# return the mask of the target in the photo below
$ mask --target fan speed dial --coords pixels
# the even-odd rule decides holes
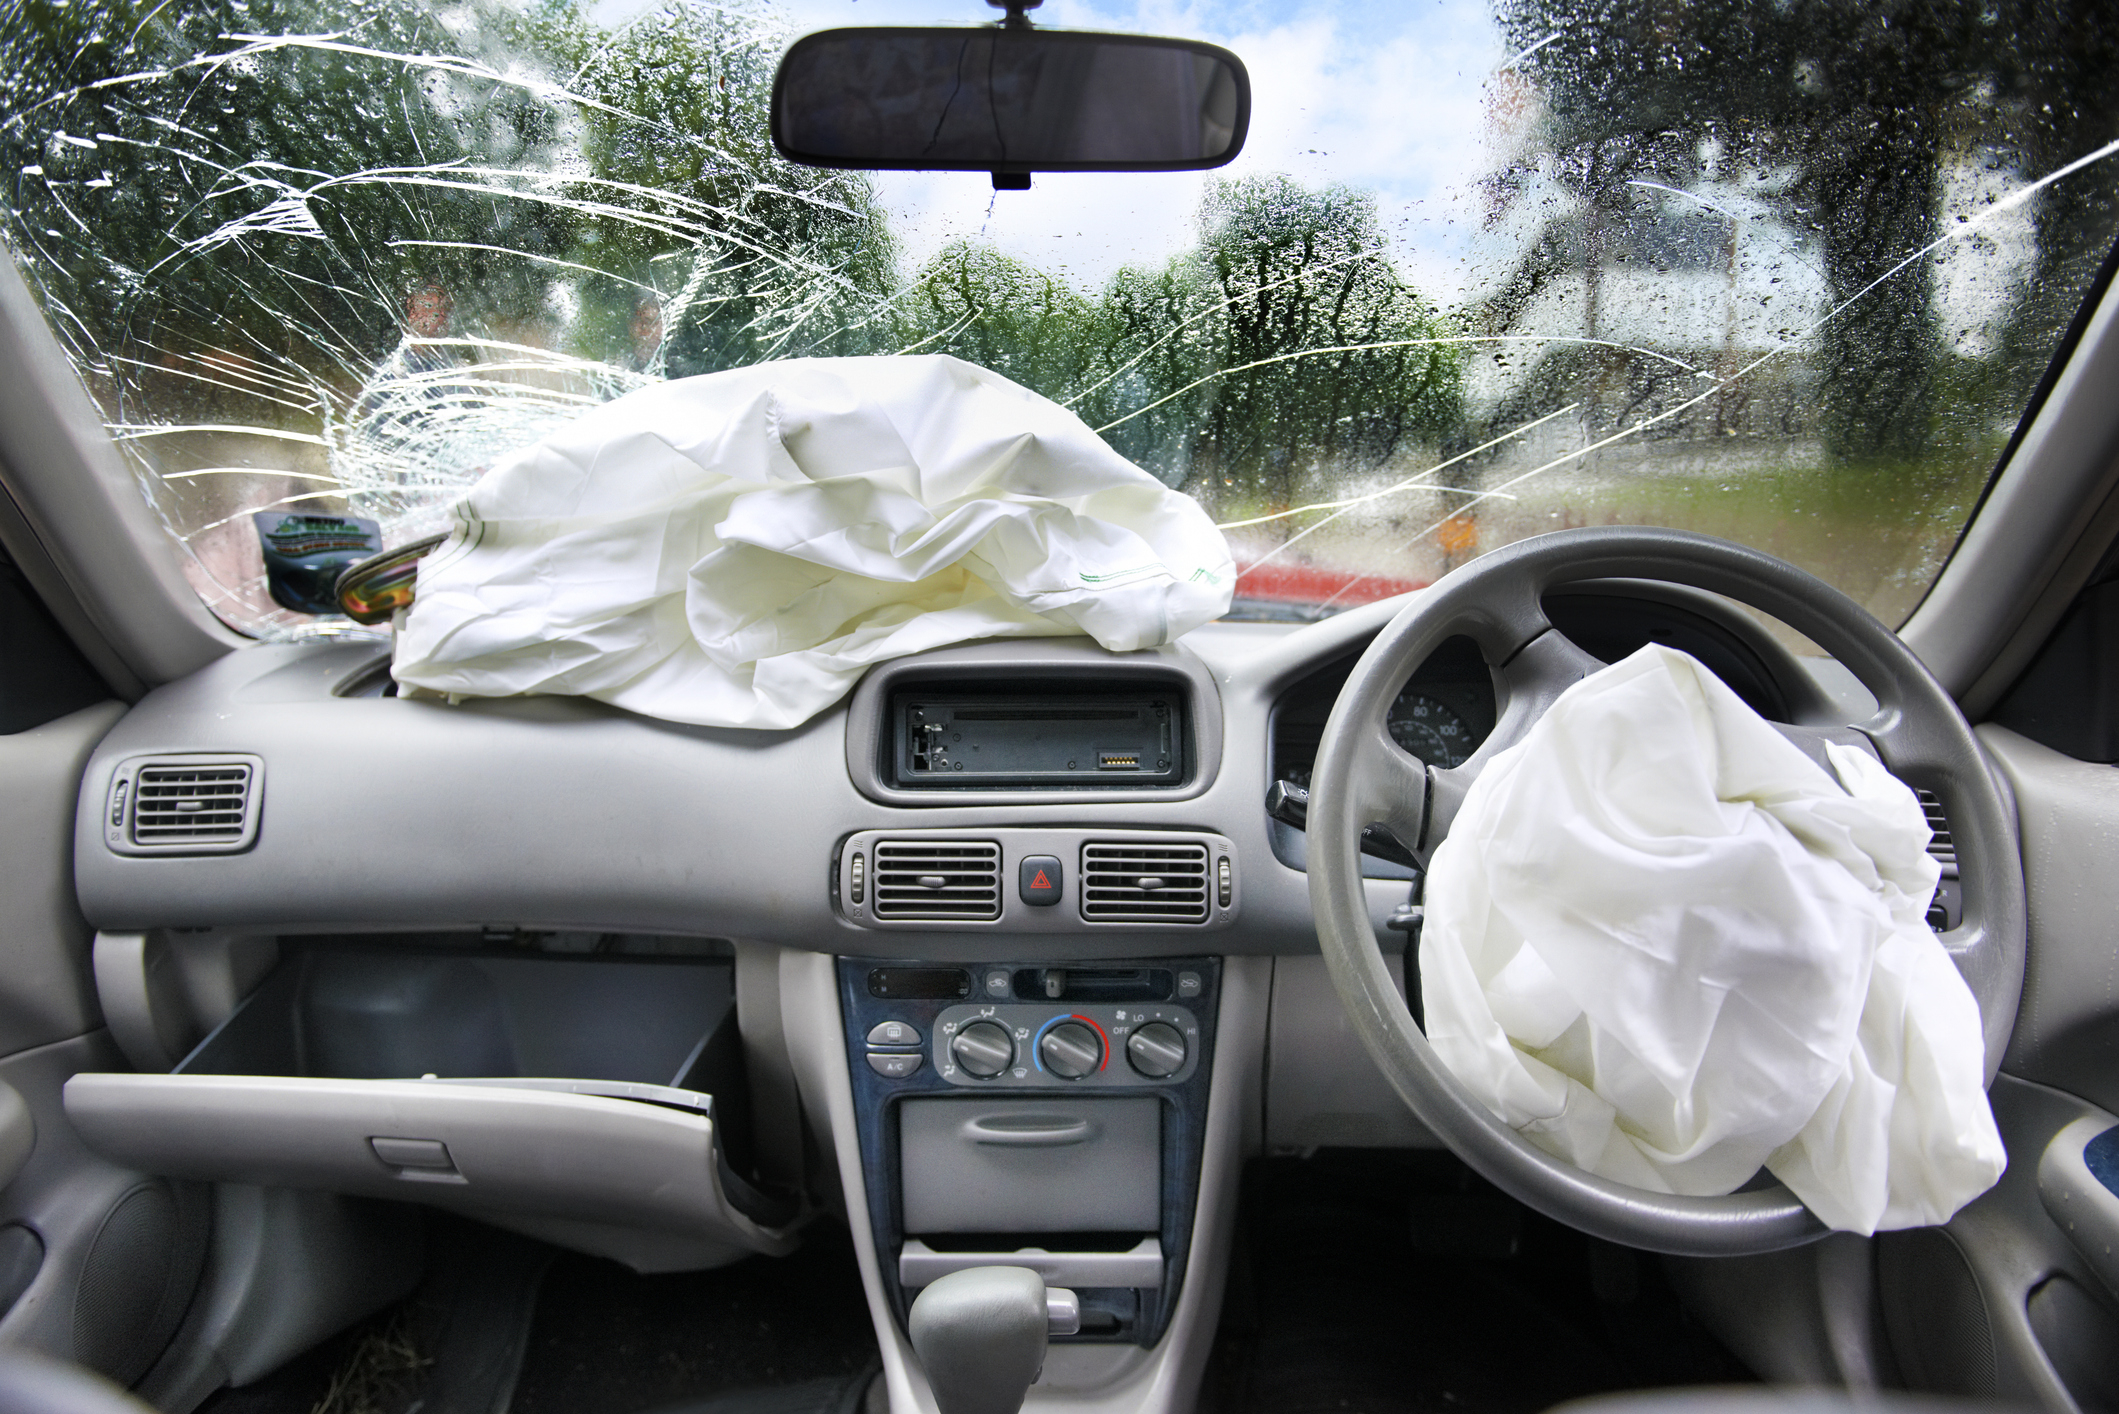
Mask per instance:
[[[1167,1078],[1182,1068],[1187,1057],[1188,1050],[1185,1038],[1177,1028],[1166,1022],[1154,1021],[1137,1028],[1126,1038],[1126,1053],[1129,1064],[1136,1073],[1151,1079]]]

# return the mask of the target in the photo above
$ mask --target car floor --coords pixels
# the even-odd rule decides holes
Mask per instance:
[[[1420,1414],[1531,1414],[1564,1400],[1600,1392],[1656,1386],[1743,1383],[1755,1378],[1681,1309],[1655,1257],[1586,1237],[1515,1204],[1447,1154],[1324,1151],[1308,1158],[1273,1158],[1250,1165],[1245,1178],[1229,1292],[1202,1396],[1202,1414]]]
[[[1201,1397],[1201,1414],[1398,1414],[1530,1414],[1567,1398],[1619,1388],[1748,1381],[1749,1373],[1681,1311],[1654,1258],[1591,1240],[1521,1209],[1445,1155],[1332,1152],[1255,1162],[1246,1175],[1229,1295]],[[414,1296],[250,1387],[216,1394],[201,1414],[858,1414],[878,1355],[850,1239],[840,1227],[821,1224],[794,1256],[752,1259],[715,1271],[648,1276],[456,1219],[434,1218],[427,1281]]]

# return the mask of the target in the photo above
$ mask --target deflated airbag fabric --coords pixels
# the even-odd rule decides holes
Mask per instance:
[[[1687,654],[1653,645],[1571,687],[1520,743],[1498,754],[1472,786],[1428,876],[1420,965],[1428,1037],[1447,1065],[1495,1114],[1544,1149],[1597,1175],[1654,1191],[1704,1195],[1732,1192],[1764,1165],[1833,1228],[1863,1232],[1941,1222],[1996,1181],[2006,1159],[1983,1089],[1983,1044],[1978,1004],[1924,918],[1939,875],[1922,809],[1910,790],[1861,749],[1828,745],[1836,781]]]
[[[1202,510],[1114,452],[1069,411],[993,373],[950,357],[794,359],[657,385],[613,401],[494,467],[456,507],[457,533],[421,565],[416,600],[399,628],[393,673],[405,685],[460,695],[580,694],[676,722],[743,727],[795,727],[838,699],[871,664],[971,638],[1086,633],[1119,652],[1165,643],[1228,610],[1235,574],[1227,545]]]

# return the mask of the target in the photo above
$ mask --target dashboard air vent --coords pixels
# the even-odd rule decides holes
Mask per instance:
[[[875,843],[872,882],[874,916],[883,920],[992,920],[1001,914],[1000,848],[991,841],[922,840],[885,840]]]
[[[1208,875],[1209,852],[1203,844],[1184,842],[1162,843],[1093,841],[1082,845],[1080,902],[1081,917],[1092,922],[1201,923],[1209,918]]]
[[[1940,862],[1946,877],[1956,877],[1958,873],[1958,859],[1950,827],[1938,794],[1926,789],[1916,789],[1916,795],[1920,802],[1932,832],[1928,852]]]
[[[228,853],[247,849],[256,837],[263,782],[262,761],[252,756],[142,757],[123,762],[113,777],[104,837],[113,849],[126,853]]]

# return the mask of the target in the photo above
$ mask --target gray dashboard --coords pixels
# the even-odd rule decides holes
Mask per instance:
[[[1074,638],[975,644],[904,660],[926,671],[984,668],[1108,680],[1144,665],[1191,684],[1195,735],[1210,746],[1182,789],[944,796],[878,791],[858,770],[875,694],[860,694],[792,732],[717,730],[653,721],[585,700],[552,698],[446,702],[348,693],[374,678],[384,649],[376,643],[257,644],[148,695],[99,745],[83,778],[76,832],[76,884],[84,915],[100,929],[207,928],[288,933],[589,930],[728,936],[841,955],[976,960],[1017,936],[1003,922],[878,926],[849,907],[839,871],[847,841],[896,833],[1021,832],[1058,843],[1160,831],[1204,841],[1230,861],[1235,883],[1210,926],[1091,921],[1078,913],[1038,928],[1040,953],[1056,958],[1315,951],[1305,874],[1276,856],[1262,803],[1274,769],[1276,708],[1297,689],[1355,656],[1398,606],[1387,601],[1308,626],[1216,623],[1167,648],[1120,656]],[[236,853],[118,853],[105,842],[114,781],[140,757],[242,756],[259,762],[254,838]],[[1770,678],[1792,720],[1820,720],[1836,710],[1811,673],[1744,614],[1712,598],[1665,586],[1620,586],[1611,591],[1665,619],[1707,620]],[[1403,881],[1371,879],[1370,903],[1379,922],[1404,897]]]

